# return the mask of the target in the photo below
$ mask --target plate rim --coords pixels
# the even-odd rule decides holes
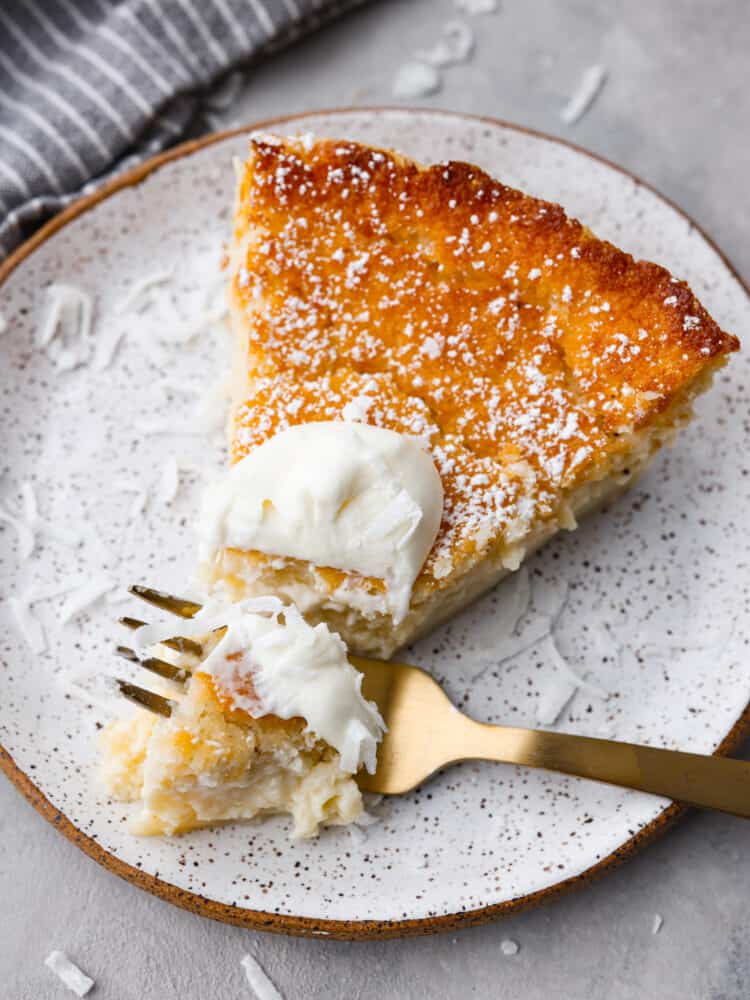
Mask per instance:
[[[50,801],[0,743],[0,769],[36,811],[82,851],[107,870],[154,895],[184,909],[215,920],[251,929],[297,936],[357,940],[410,937],[476,926],[553,901],[609,872],[668,831],[680,819],[687,815],[691,808],[674,802],[664,807],[651,821],[609,854],[584,871],[539,890],[479,908],[440,915],[397,920],[337,920],[281,914],[222,903],[177,886],[125,862],[81,830]],[[652,193],[686,221],[704,239],[750,300],[750,287],[718,245],[688,213],[667,196],[632,171],[565,138],[499,118],[442,109],[392,105],[379,105],[314,109],[274,117],[186,141],[123,172],[93,192],[78,199],[52,218],[0,263],[0,289],[19,265],[59,230],[117,192],[136,186],[165,165],[227,139],[309,117],[388,112],[425,114],[478,122],[532,136],[563,146],[611,168]],[[725,757],[735,752],[750,735],[750,701],[714,752]]]

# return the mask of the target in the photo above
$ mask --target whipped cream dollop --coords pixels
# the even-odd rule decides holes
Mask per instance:
[[[441,521],[443,502],[442,482],[431,457],[417,438],[367,424],[334,421],[301,424],[278,433],[233,466],[222,481],[207,488],[198,532],[209,556],[223,547],[258,551],[268,555],[298,559],[384,581],[386,589],[385,603],[397,623],[408,611],[412,588],[436,537]]]
[[[225,632],[197,669],[213,678],[218,689],[230,699],[233,705],[255,718],[270,714],[286,719],[301,717],[306,721],[307,729],[339,752],[343,771],[354,774],[362,764],[373,774],[375,770],[377,745],[386,727],[375,704],[364,699],[361,692],[362,676],[348,661],[346,644],[324,624],[309,626],[296,607],[271,596],[248,599],[232,604],[209,600],[191,620],[180,624],[180,634],[203,637],[220,628]],[[142,650],[174,634],[174,624],[144,626],[135,633],[136,645]]]

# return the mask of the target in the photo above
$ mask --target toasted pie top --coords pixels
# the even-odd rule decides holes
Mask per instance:
[[[231,294],[236,325],[247,342],[247,399],[234,413],[232,456],[235,461],[280,429],[306,420],[359,419],[423,437],[434,458],[446,492],[443,525],[421,576],[429,586],[490,545],[521,538],[534,520],[554,514],[563,495],[599,475],[629,447],[632,432],[649,426],[695,378],[740,344],[721,330],[688,288],[656,264],[637,260],[594,235],[560,208],[505,186],[474,166],[455,162],[423,167],[391,153],[346,141],[255,137],[240,178],[231,259]]]

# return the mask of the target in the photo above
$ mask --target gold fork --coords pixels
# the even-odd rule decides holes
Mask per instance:
[[[488,760],[550,770],[654,794],[700,807],[709,808],[750,818],[750,762],[549,731],[539,731],[480,723],[459,712],[436,682],[421,668],[351,656],[351,662],[364,676],[362,694],[377,704],[388,729],[379,747],[376,774],[359,773],[358,779],[361,789],[386,795],[408,792],[445,766],[467,760]],[[165,611],[190,619],[200,610],[200,605],[145,587],[131,587],[131,593]],[[148,710],[169,716],[175,702],[125,681],[118,681],[123,695]],[[184,680],[188,671],[153,657],[141,660],[128,647],[117,647],[120,653],[170,680]],[[164,644],[200,657],[202,649],[194,640],[175,637]],[[131,629],[145,624],[137,619],[128,618],[119,620]]]

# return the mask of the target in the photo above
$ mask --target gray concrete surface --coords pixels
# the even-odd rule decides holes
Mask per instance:
[[[168,906],[103,871],[55,833],[7,783],[0,780],[0,998],[38,1000],[70,996],[42,964],[51,948],[65,949],[98,982],[94,996],[107,1000],[221,1000],[251,996],[238,961],[248,950],[258,958],[287,1000],[399,998],[583,998],[615,1000],[733,1000],[750,996],[749,863],[750,828],[745,822],[721,816],[694,816],[631,863],[591,887],[552,906],[487,927],[435,938],[362,944],[271,937],[219,925]],[[422,104],[493,115],[568,137],[631,168],[686,208],[717,240],[745,276],[750,276],[748,177],[750,173],[748,60],[750,21],[746,0],[622,0],[503,0],[499,14],[471,20],[479,36],[471,62],[446,70],[443,89]],[[451,0],[379,0],[253,70],[239,101],[222,116],[226,123],[250,121],[280,113],[348,104],[395,103],[389,93],[395,69],[413,50],[433,40],[445,19],[456,14]],[[562,127],[557,114],[583,69],[597,60],[606,64],[610,77],[598,102],[576,127]],[[499,945],[508,936],[520,943],[518,955],[505,958]],[[652,936],[652,917],[658,911],[665,919],[660,934]]]

